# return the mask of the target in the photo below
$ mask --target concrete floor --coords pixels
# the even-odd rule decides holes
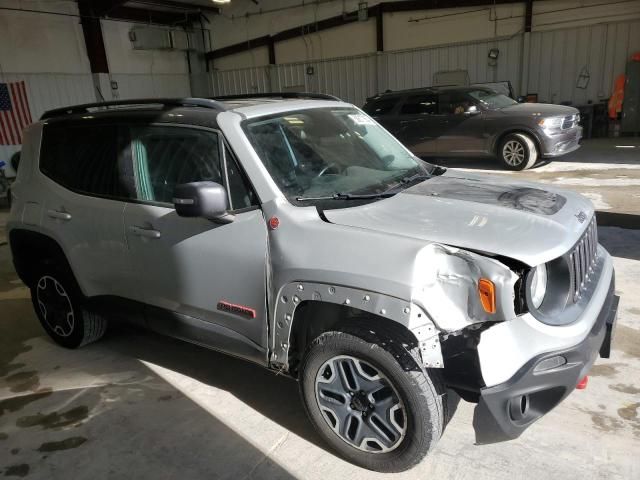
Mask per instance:
[[[121,327],[109,332],[102,341],[74,352],[57,347],[43,333],[32,310],[28,292],[14,274],[4,233],[5,212],[0,211],[0,475],[42,479],[190,479],[213,478],[316,479],[337,478],[367,479],[387,477],[349,465],[328,451],[305,417],[294,382],[247,363],[208,350],[146,332]],[[639,479],[640,472],[640,297],[636,297],[640,274],[640,231],[605,226],[599,229],[601,242],[614,255],[618,292],[622,297],[612,360],[598,360],[586,390],[576,392],[514,442],[485,446],[473,446],[472,405],[462,403],[435,451],[415,469],[392,478],[423,479]],[[557,170],[548,179],[544,169],[559,168],[549,165],[522,175],[556,182],[553,178],[601,178],[594,174],[611,169],[567,171]],[[640,170],[627,169],[633,176],[640,184]],[[607,189],[601,189],[604,201],[612,200]]]

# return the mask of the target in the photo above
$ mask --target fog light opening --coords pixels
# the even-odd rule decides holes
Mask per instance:
[[[520,421],[525,420],[528,415],[529,411],[530,403],[529,395],[525,394],[512,398],[510,402],[510,413],[513,420],[517,422]]]
[[[548,370],[563,366],[568,362],[565,357],[561,355],[547,358],[539,362],[535,367],[534,372],[539,372]]]

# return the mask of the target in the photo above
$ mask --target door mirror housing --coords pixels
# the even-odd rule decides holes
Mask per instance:
[[[200,217],[205,218],[217,223],[229,223],[234,220],[234,216],[228,213],[229,204],[227,192],[223,186],[217,183],[208,181],[194,182],[176,185],[174,189],[173,200],[175,210],[178,215],[184,217]]]
[[[472,105],[468,107],[465,113],[465,114],[470,115],[476,115],[481,113],[480,109],[476,106],[474,105]]]

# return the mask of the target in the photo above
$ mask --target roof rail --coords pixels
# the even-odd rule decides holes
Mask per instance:
[[[235,100],[257,98],[281,98],[285,99],[292,98],[302,98],[328,100],[343,101],[339,98],[329,94],[305,92],[267,92],[265,93],[252,93],[246,94],[228,95],[212,97],[213,99],[222,101],[227,100]]]
[[[173,98],[171,99],[163,98],[149,99],[134,99],[92,103],[53,109],[45,112],[40,119],[43,120],[59,116],[83,113],[88,113],[93,109],[106,109],[104,110],[119,108],[133,107],[145,105],[160,105],[166,107],[199,107],[208,108],[220,111],[226,110],[226,107],[221,103],[213,99],[197,98]]]

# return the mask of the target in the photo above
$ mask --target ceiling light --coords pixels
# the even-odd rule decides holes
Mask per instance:
[[[218,4],[226,4],[230,3],[231,0],[211,0],[213,3]]]

